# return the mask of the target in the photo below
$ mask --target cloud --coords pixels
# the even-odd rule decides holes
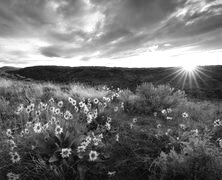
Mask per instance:
[[[41,49],[41,53],[46,56],[49,57],[60,57],[61,51],[62,50],[58,47],[55,46],[51,47],[46,47]]]
[[[187,0],[187,1],[183,6],[179,8],[174,12],[171,15],[168,19],[166,19],[163,25],[158,31],[157,35],[160,35],[161,37],[166,36],[177,37],[181,38],[182,37],[188,37],[202,34],[210,32],[222,27],[222,21],[221,23],[222,13],[222,1],[212,0],[214,1],[200,0]]]
[[[40,58],[38,63],[47,61],[51,63],[55,60],[55,65],[57,59],[64,59],[72,61],[87,62],[93,62],[94,59],[101,59],[102,65],[107,65],[103,59],[109,59],[118,64],[121,59],[140,56],[152,52],[165,52],[179,48],[190,47],[188,51],[194,51],[222,49],[221,41],[222,19],[222,0],[111,0],[18,0],[0,0],[0,55],[6,59],[13,59],[20,63],[17,59],[33,59]]]

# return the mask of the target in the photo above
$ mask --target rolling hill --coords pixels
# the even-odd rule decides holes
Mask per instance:
[[[124,88],[128,88],[134,91],[138,85],[144,82],[151,82],[155,84],[170,84],[171,86],[185,90],[187,94],[197,98],[211,98],[222,99],[222,66],[205,66],[199,67],[199,73],[194,73],[194,74],[181,71],[181,69],[176,67],[162,68],[122,68],[116,67],[112,68],[106,67],[76,67],[54,66],[32,66],[34,67],[21,68],[19,69],[11,67],[4,67],[0,69],[0,75],[5,77],[22,80],[27,80],[44,81],[48,81],[56,83],[71,83],[76,82],[85,83],[91,85],[99,85],[104,84],[110,86]]]

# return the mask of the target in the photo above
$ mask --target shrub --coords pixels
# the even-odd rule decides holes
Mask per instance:
[[[159,157],[155,160],[152,167],[151,166],[152,172],[152,179],[171,180],[175,180],[179,179],[184,180],[220,180],[222,175],[222,161],[221,150],[220,150],[206,139],[202,140],[198,137],[190,137],[188,142],[183,142],[182,148],[180,152],[177,152],[173,149],[168,153],[161,152]]]
[[[132,96],[130,96],[134,98],[129,98],[125,103],[129,112],[133,110],[133,113],[151,114],[154,112],[159,112],[163,109],[171,108],[175,107],[179,104],[187,101],[185,93],[183,91],[177,90],[177,91],[173,88],[172,88],[168,85],[159,85],[156,87],[151,83],[144,83],[136,88],[136,95]]]

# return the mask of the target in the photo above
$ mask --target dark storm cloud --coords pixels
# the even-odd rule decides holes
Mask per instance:
[[[61,52],[62,52],[60,47],[54,46],[50,47],[47,47],[43,48],[40,50],[42,54],[48,57],[60,57]]]
[[[187,46],[205,49],[218,49],[222,48],[220,41],[221,37],[217,38],[222,32],[222,0],[0,0],[0,39],[7,41],[7,38],[37,38],[38,40],[47,44],[36,47],[35,55],[41,55],[48,58],[54,57],[65,58],[72,58],[78,56],[83,57],[79,59],[83,61],[89,61],[95,52],[100,52],[97,58],[113,58],[135,56],[144,51],[167,50],[177,47],[182,47]],[[0,52],[5,50],[0,48]],[[13,54],[14,49],[10,52]],[[17,56],[20,56],[18,51]]]

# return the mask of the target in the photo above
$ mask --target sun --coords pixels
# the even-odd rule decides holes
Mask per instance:
[[[186,65],[182,65],[182,69],[187,72],[192,72],[196,70],[197,68],[197,66],[192,64],[184,64]]]

